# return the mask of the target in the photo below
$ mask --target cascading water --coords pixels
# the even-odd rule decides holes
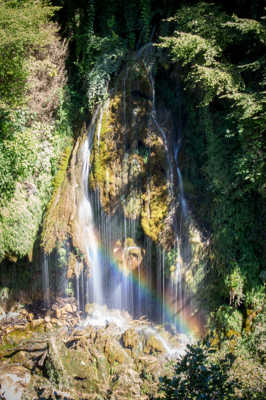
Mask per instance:
[[[173,252],[174,256],[170,266],[167,252],[163,247],[144,234],[141,224],[141,214],[130,216],[125,212],[130,193],[138,193],[138,182],[134,170],[138,162],[138,140],[133,139],[134,144],[129,141],[132,130],[138,128],[139,115],[138,106],[127,105],[128,95],[127,82],[130,75],[128,67],[123,76],[121,86],[121,113],[117,116],[124,143],[119,149],[121,156],[121,168],[119,177],[114,178],[113,171],[109,168],[102,169],[101,176],[105,184],[104,191],[109,195],[113,189],[114,179],[118,179],[127,190],[119,192],[121,208],[114,205],[110,212],[106,211],[102,203],[102,190],[97,181],[92,188],[89,184],[90,175],[94,173],[95,156],[100,163],[105,132],[109,124],[108,115],[115,104],[109,100],[95,112],[86,138],[78,148],[75,160],[78,173],[72,185],[77,210],[74,214],[76,229],[76,242],[83,257],[75,249],[75,242],[64,242],[58,252],[66,253],[65,266],[69,263],[73,249],[76,254],[74,272],[70,277],[64,272],[57,273],[62,293],[68,294],[67,289],[74,293],[80,310],[85,311],[92,308],[87,304],[105,305],[109,308],[128,311],[133,317],[138,318],[144,315],[150,319],[166,324],[173,322],[182,332],[182,324],[178,322],[182,313],[184,290],[182,286],[182,261],[181,252],[182,244],[181,237],[182,225],[188,214],[181,173],[178,164],[179,147],[172,153],[172,144],[169,140],[169,133],[160,122],[161,115],[157,115],[155,96],[155,84],[151,65],[145,64],[152,97],[142,96],[151,105],[145,122],[147,131],[153,132],[165,157],[167,165],[162,174],[168,192],[167,196],[173,206],[175,197],[180,196],[181,218],[176,218],[180,223]],[[147,169],[146,182],[145,209],[148,226],[153,217],[152,208],[153,172]],[[45,287],[50,285],[47,262],[43,268],[43,279]],[[167,311],[167,303],[176,316],[173,320]],[[178,182],[178,191],[174,186]],[[57,261],[62,258],[59,253]]]
[[[82,228],[83,240],[85,244],[90,271],[90,277],[88,280],[88,297],[90,302],[100,304],[104,304],[104,299],[102,285],[103,279],[102,274],[102,270],[99,259],[99,253],[96,235],[94,229],[93,213],[90,201],[88,195],[88,180],[90,169],[90,158],[92,143],[93,143],[95,127],[93,123],[81,150],[82,152],[82,161],[83,165],[81,181],[82,185],[82,192],[81,201],[79,207],[79,223]]]
[[[184,291],[182,283],[182,266],[181,247],[182,225],[186,220],[188,216],[188,209],[186,200],[184,194],[184,190],[182,177],[178,161],[179,152],[181,144],[181,138],[179,133],[177,144],[174,149],[173,159],[176,165],[176,169],[179,193],[181,208],[180,224],[177,228],[177,234],[175,247],[176,257],[175,269],[171,273],[171,278],[169,283],[165,276],[165,270],[164,263],[165,265],[164,255],[158,254],[158,258],[160,261],[158,264],[157,274],[160,278],[161,284],[161,288],[156,288],[161,291],[164,305],[166,288],[175,303],[175,313],[177,317],[176,323],[179,329],[182,329],[183,321]],[[148,64],[144,63],[149,77],[149,79],[152,89],[152,108],[151,117],[154,124],[158,131],[159,131],[162,138],[167,156],[168,164],[168,179],[170,183],[169,188],[172,197],[174,198],[174,176],[172,162],[170,155],[170,145],[169,147],[167,136],[164,130],[158,121],[156,109],[155,84],[152,72],[153,63]],[[162,321],[165,322],[164,311],[162,314]]]
[[[178,158],[181,145],[181,138],[178,138],[177,144],[174,152],[174,156],[176,167],[178,179],[180,194],[180,196],[181,208],[184,219],[186,219],[188,215],[188,211],[187,204],[184,194],[184,190],[182,177],[181,172],[179,166]]]
[[[49,271],[48,254],[47,256],[44,252],[42,255],[42,280],[44,299],[44,303],[48,308],[50,304],[50,294],[49,275]]]

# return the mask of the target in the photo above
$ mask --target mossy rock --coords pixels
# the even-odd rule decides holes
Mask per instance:
[[[131,328],[127,330],[126,330],[123,335],[122,338],[123,345],[127,348],[132,349],[136,349],[140,344],[140,338],[135,329]]]
[[[165,352],[165,348],[163,344],[157,337],[153,335],[154,336],[149,336],[146,340],[144,348],[144,353],[148,354],[157,353],[161,353]]]
[[[218,311],[212,316],[214,329],[217,333],[220,339],[226,337],[230,337],[241,334],[243,326],[243,316],[241,312],[231,306],[223,306],[219,307]]]
[[[129,358],[127,354],[121,346],[115,343],[114,344],[114,340],[107,340],[107,341],[104,348],[104,353],[106,357],[110,364],[111,365],[115,362],[122,364],[126,363]]]

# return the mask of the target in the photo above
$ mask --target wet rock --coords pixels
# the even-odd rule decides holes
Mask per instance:
[[[44,319],[45,322],[47,323],[51,322],[51,317],[48,315],[46,315]]]
[[[126,348],[133,349],[140,345],[140,339],[135,329],[131,328],[127,330],[126,330],[123,335],[122,338],[123,344]]]
[[[18,351],[12,358],[12,362],[14,362],[30,370],[34,367],[34,361],[28,357],[28,354],[24,351]],[[36,352],[35,355],[36,357]]]
[[[77,312],[77,305],[76,304],[72,304],[72,312],[75,313]]]
[[[113,391],[111,399],[139,399],[141,394],[141,384],[142,382],[139,375],[134,369],[130,368],[128,368],[122,372],[121,370],[120,375],[118,379],[113,387]]]
[[[26,317],[28,321],[32,321],[34,318],[34,317],[33,313],[28,313],[27,312]]]
[[[109,340],[107,340],[104,349],[104,353],[106,356],[110,364],[114,364],[112,363],[117,362],[120,364],[122,364],[129,360],[129,358],[127,354],[123,348],[113,341]]]
[[[63,313],[72,313],[73,311],[72,305],[70,304],[66,304],[62,310]]]
[[[16,365],[5,365],[1,364],[0,367],[0,397],[6,400],[21,400],[25,387],[29,385],[31,377],[29,372],[24,368],[20,366]]]
[[[55,313],[56,318],[59,319],[60,319],[62,314],[61,309],[57,308],[56,308]]]
[[[78,326],[79,314],[72,312],[76,305],[73,301],[67,304],[67,299],[61,299],[48,310],[46,308],[43,313],[29,323],[25,312],[8,319],[5,328],[5,332],[11,329],[9,334],[4,334],[4,342],[0,349],[0,359],[7,360],[11,367],[19,365],[23,372],[26,368],[31,371],[31,381],[29,386],[23,394],[23,399],[37,399],[41,395],[43,400],[50,400],[55,397],[74,400],[74,398],[123,400],[130,399],[147,400],[156,395],[159,383],[159,377],[163,375],[165,365],[168,360],[167,348],[171,349],[176,345],[172,342],[173,336],[161,327],[154,326],[145,319],[134,320],[125,312],[117,310],[109,310],[104,306],[91,305],[91,314]],[[63,319],[56,319],[56,310],[61,312]]]
[[[38,327],[44,323],[44,319],[40,318],[39,319],[35,319],[31,321],[31,326],[33,329],[37,327]]]
[[[165,352],[165,348],[161,340],[159,339],[155,336],[151,336],[147,338],[144,348],[144,353],[149,354],[156,353],[160,353]]]

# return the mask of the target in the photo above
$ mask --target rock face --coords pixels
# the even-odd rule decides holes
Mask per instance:
[[[143,260],[143,256],[145,253],[145,251],[136,245],[135,241],[131,238],[126,238],[122,244],[118,239],[115,244],[113,248],[113,255],[115,260],[119,266],[120,270],[124,270],[124,274],[128,274],[141,266]]]
[[[13,366],[8,365],[0,364],[0,398],[4,400],[21,400],[26,387],[29,385],[31,377],[28,370],[18,365],[11,365]]]
[[[178,336],[172,336],[161,328],[152,325],[145,320],[134,321],[126,312],[108,310],[104,307],[100,307],[97,320],[93,311],[87,318],[70,330],[70,320],[59,320],[46,314],[43,318],[37,318],[30,322],[26,336],[26,329],[21,336],[13,336],[13,340],[9,335],[3,336],[0,346],[0,394],[4,400],[37,399],[40,394],[43,400],[55,398],[62,399],[138,399],[147,400],[156,394],[159,382],[159,377],[165,375],[165,366],[171,354],[177,356],[182,350]],[[66,305],[60,298],[49,314],[60,308],[60,316],[65,311],[75,319],[73,311],[74,303]],[[33,327],[32,322],[42,320],[43,329]]]
[[[97,134],[94,141],[90,179],[91,186],[99,191],[101,204],[104,210],[108,214],[114,215],[118,210],[122,210],[126,218],[134,220],[140,219],[142,228],[147,236],[169,248],[171,247],[173,238],[172,225],[173,221],[168,218],[172,204],[172,195],[169,189],[171,183],[167,172],[169,159],[165,145],[163,135],[168,135],[173,127],[173,123],[169,114],[162,117],[163,136],[154,120],[153,89],[150,73],[143,60],[136,60],[134,64],[124,70],[119,77],[115,93],[103,108],[97,124]]]
[[[177,119],[162,95],[155,99],[155,85],[152,73],[153,60],[144,55],[134,59],[121,70],[108,99],[95,110],[89,127],[84,127],[74,146],[65,175],[48,208],[44,222],[42,242],[47,260],[47,288],[51,298],[58,296],[75,296],[78,301],[78,308],[84,312],[87,303],[107,304],[111,307],[125,309],[137,318],[143,315],[160,323],[165,323],[163,305],[168,301],[171,305],[173,316],[186,307],[185,313],[192,315],[194,306],[190,300],[186,302],[183,298],[195,298],[198,282],[202,282],[202,274],[197,272],[200,262],[201,236],[195,227],[186,204],[178,158],[181,140]],[[152,296],[155,291],[159,301]],[[197,240],[190,244],[192,236]],[[201,263],[201,273],[205,266]],[[60,318],[59,311],[55,317]]]

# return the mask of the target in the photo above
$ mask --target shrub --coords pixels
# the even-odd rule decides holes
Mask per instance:
[[[162,398],[178,400],[176,399],[211,400],[220,400],[235,399],[235,390],[238,386],[237,382],[228,380],[229,375],[228,372],[233,361],[230,354],[224,359],[219,362],[210,362],[209,357],[210,351],[207,347],[193,346],[189,345],[187,348],[187,353],[174,367],[174,378],[163,377],[161,381],[162,385]]]

